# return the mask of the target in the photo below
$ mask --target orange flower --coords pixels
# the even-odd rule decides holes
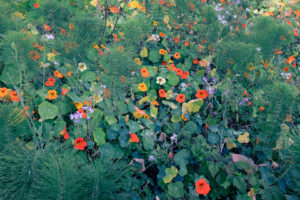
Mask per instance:
[[[70,23],[68,27],[71,31],[74,27],[74,24],[72,23]]]
[[[206,99],[209,94],[206,90],[198,90],[196,94],[196,97],[199,99]]]
[[[259,111],[264,111],[264,107],[262,106],[260,106],[259,109]]]
[[[3,87],[5,88],[0,88],[0,98],[2,98],[6,96],[7,94],[8,96],[8,92],[7,88]]]
[[[165,37],[165,33],[161,32],[160,33],[160,37]]]
[[[199,65],[203,67],[205,67],[207,64],[205,60],[201,60],[200,62],[199,60]]]
[[[10,93],[11,101],[19,101],[20,99],[18,96],[16,91],[13,91]]]
[[[146,78],[149,77],[149,70],[148,72],[147,68],[142,68],[140,71],[142,75],[142,77]]]
[[[159,54],[164,55],[168,52],[167,51],[163,49],[160,49],[159,52]]]
[[[53,100],[57,98],[58,97],[57,92],[56,90],[49,90],[48,93],[49,94],[45,97],[48,98],[49,100]]]
[[[51,31],[51,27],[46,24],[44,24],[44,27],[45,31]]]
[[[130,138],[129,142],[131,142],[138,143],[139,141],[139,139],[137,135],[133,133],[130,133]]]
[[[37,3],[34,3],[34,8],[39,8],[41,6]]]
[[[187,79],[189,75],[189,73],[190,72],[186,71],[182,73],[181,78],[182,79]]]
[[[178,52],[174,54],[174,58],[176,59],[180,59],[181,57],[180,52],[179,54]]]
[[[67,76],[72,76],[72,71],[68,71],[67,74]]]
[[[114,5],[112,7],[111,5],[110,11],[113,13],[119,13],[119,9]]]
[[[61,32],[59,33],[61,34],[65,36],[66,36],[66,30],[60,27]]]
[[[176,101],[179,103],[181,103],[185,101],[185,95],[183,94],[178,94],[176,98]]]
[[[187,41],[185,41],[185,46],[190,46],[190,43]]]
[[[295,60],[294,56],[290,56],[290,57],[286,59],[286,63],[289,63],[290,64],[295,61]]]
[[[196,189],[196,193],[204,195],[207,195],[210,191],[211,189],[209,185],[206,181],[205,179],[202,179],[198,180],[195,184]]]
[[[54,72],[54,76],[58,77],[59,78],[64,78],[64,75],[57,70],[55,71]]]
[[[141,83],[138,85],[138,89],[143,92],[147,91],[148,89],[145,83]]]
[[[288,72],[289,71],[289,67],[285,67],[284,66],[283,71]]]
[[[166,97],[166,93],[164,89],[160,89],[159,91],[159,95],[161,98],[165,98]]]
[[[108,98],[112,95],[111,94],[109,90],[110,89],[105,88],[104,90],[104,94],[106,94],[102,97]]]

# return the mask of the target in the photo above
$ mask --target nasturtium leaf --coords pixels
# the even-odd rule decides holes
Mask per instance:
[[[118,132],[111,129],[110,128],[107,132],[107,137],[109,140],[113,140],[117,138],[118,134]]]
[[[98,146],[100,146],[106,143],[106,138],[105,140],[106,135],[104,131],[100,128],[98,128],[94,130],[93,135],[94,139]]]
[[[144,149],[148,151],[153,150],[154,146],[154,134],[150,131],[143,131],[141,135],[142,135],[143,147]]]
[[[196,132],[198,127],[196,123],[192,121],[188,121],[184,126],[183,128],[183,132],[195,133]]]
[[[173,165],[171,168],[166,168],[165,171],[166,174],[164,178],[163,177],[163,182],[166,183],[170,183],[173,179],[173,178],[177,176],[178,171],[177,168],[176,169]]]
[[[169,53],[166,53],[163,58],[164,61],[167,62],[171,59],[171,57]]]
[[[119,110],[122,114],[124,114],[128,113],[128,107],[125,103],[121,101],[117,101],[117,106]]]
[[[78,97],[75,93],[71,92],[68,92],[67,95],[69,97],[75,102],[77,103],[85,101],[84,100],[84,98],[82,97]]]
[[[172,102],[167,101],[163,100],[162,103],[165,105],[167,105],[173,109],[177,109],[177,105],[176,105]]]
[[[177,115],[172,115],[171,120],[173,122],[177,122],[181,121],[181,116]]]
[[[208,164],[208,168],[212,176],[212,177],[216,177],[215,176],[219,170],[219,166],[220,167],[217,163],[213,162],[209,162]]]
[[[159,50],[152,50],[154,51],[150,51],[149,56],[149,60],[153,63],[158,63],[160,61],[161,55],[159,54]]]
[[[57,116],[58,112],[58,107],[52,104],[47,101],[43,102],[43,103],[39,105],[38,112],[42,119],[46,120],[49,119],[53,119]]]
[[[245,180],[244,181],[242,177],[235,177],[233,180],[233,184],[240,192],[244,193],[246,191],[247,187]]]
[[[192,100],[186,103],[183,103],[182,108],[182,112],[183,114],[194,113],[198,112],[203,104],[203,100],[201,99],[196,99]]]
[[[216,144],[220,142],[220,135],[216,133],[212,133],[212,132],[208,134],[208,143],[212,144]]]
[[[147,97],[143,97],[139,102],[139,105],[141,105],[145,102],[147,102],[145,101],[149,102],[149,96],[145,96]]]
[[[174,182],[176,183],[172,183],[168,184],[168,191],[169,195],[175,198],[180,198],[184,196],[184,190],[183,183],[181,182]]]
[[[129,127],[129,129],[131,133],[135,133],[139,131],[141,129],[141,125],[138,123],[134,121],[130,120],[127,122],[127,124]]]
[[[148,57],[148,51],[146,47],[143,47],[141,51],[140,52],[140,56],[146,58],[144,57]]]
[[[170,85],[175,86],[179,83],[180,79],[179,78],[175,73],[172,73],[167,76],[169,86]]]
[[[153,105],[151,105],[150,108],[150,112],[151,118],[152,116],[155,120],[157,118],[158,110],[158,108]]]
[[[116,123],[117,123],[118,120],[113,116],[105,116],[105,118],[106,122],[110,125],[112,125]]]
[[[170,17],[168,16],[170,15],[165,15],[163,20],[165,24],[169,24]]]
[[[176,164],[180,166],[180,168],[179,172],[180,176],[185,176],[187,173],[186,165],[188,162],[189,156],[190,158],[190,152],[186,149],[184,149],[179,152],[175,154],[174,160]]]
[[[83,79],[83,80],[91,82],[96,80],[96,74],[90,71],[84,71],[84,73],[83,71],[81,75]]]

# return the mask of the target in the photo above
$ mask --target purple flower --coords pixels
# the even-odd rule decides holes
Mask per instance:
[[[236,5],[240,3],[240,0],[232,0],[232,4]]]
[[[72,120],[76,117],[72,114],[70,116],[71,121]]]
[[[53,36],[55,35],[50,34],[45,34],[46,39],[48,40],[52,39],[53,41],[55,37]]]

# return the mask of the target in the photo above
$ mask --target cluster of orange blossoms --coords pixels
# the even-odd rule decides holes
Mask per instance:
[[[20,101],[20,99],[16,91],[12,91],[12,90],[5,87],[1,88],[0,89],[0,99],[3,100],[11,100],[12,102],[16,101]]]

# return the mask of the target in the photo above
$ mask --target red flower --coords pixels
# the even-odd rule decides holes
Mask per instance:
[[[51,77],[49,77],[47,81],[45,83],[46,86],[54,86],[54,85],[56,81],[56,79]]]
[[[179,103],[181,103],[185,101],[185,95],[183,94],[178,94],[176,98],[176,101]]]
[[[37,3],[34,3],[34,8],[39,8],[41,6]]]
[[[133,133],[130,133],[130,138],[129,142],[133,142],[138,143],[139,141],[139,139],[137,135]]]
[[[193,59],[193,64],[199,64],[199,60],[197,59]]]
[[[45,31],[51,31],[51,27],[46,24],[44,24],[44,27]]]
[[[196,193],[204,195],[207,195],[210,191],[211,190],[210,186],[206,181],[205,179],[202,179],[198,180],[195,184],[196,189]]]
[[[185,46],[190,46],[190,43],[187,41],[185,41]]]
[[[168,156],[169,158],[173,158],[173,153],[171,152],[169,152]]]
[[[159,91],[159,95],[161,98],[165,98],[166,97],[166,93],[164,89],[160,89]]]
[[[19,101],[20,99],[18,96],[16,91],[13,91],[10,93],[11,101]]]
[[[206,99],[209,94],[206,90],[198,90],[197,94],[196,95],[197,98],[200,99]]]
[[[84,149],[87,144],[85,140],[83,138],[79,137],[75,140],[75,144],[74,148],[80,150],[84,150]]]
[[[183,73],[182,69],[178,68],[176,70],[178,76],[182,76],[183,74]]]
[[[165,37],[165,33],[161,32],[160,33],[160,37]]]
[[[174,39],[175,43],[179,43],[179,40],[176,36]]]
[[[181,78],[182,79],[187,79],[189,75],[189,73],[190,72],[186,71],[182,73]]]
[[[64,127],[64,130],[60,132],[60,135],[64,135],[63,136],[66,141],[69,137],[69,133],[66,131],[66,127]]]
[[[285,67],[284,66],[283,71],[288,72],[289,71],[289,67]]]

